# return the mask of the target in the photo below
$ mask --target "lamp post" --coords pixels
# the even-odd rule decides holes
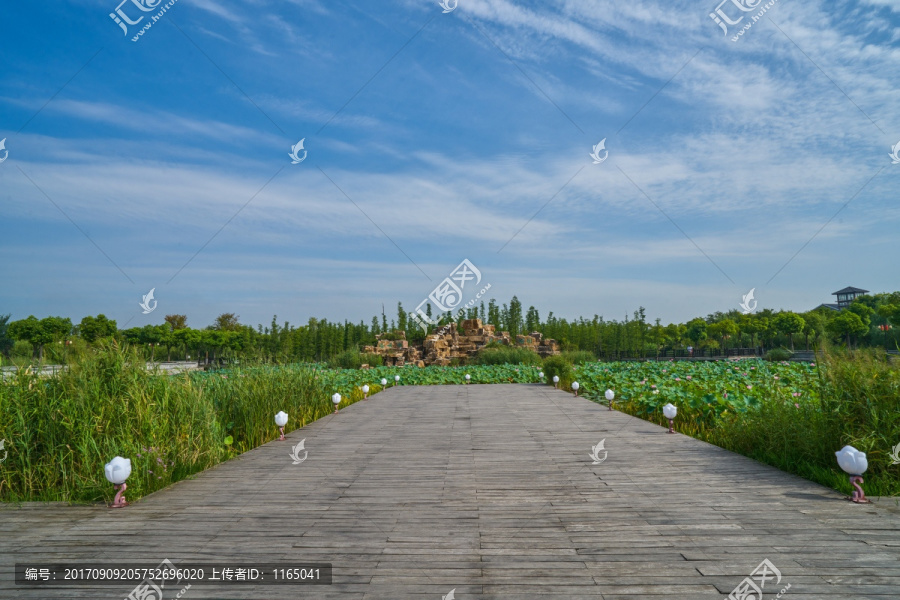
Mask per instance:
[[[669,421],[669,429],[667,433],[675,433],[674,428],[674,420],[677,414],[677,407],[668,402],[663,408],[663,412],[665,416]]]
[[[126,498],[123,495],[128,486],[124,483],[131,473],[131,460],[117,456],[106,464],[104,470],[107,480],[114,485],[114,489],[118,490],[112,503],[109,508],[119,508],[127,506]]]
[[[367,400],[367,396],[369,391],[369,387],[367,384],[362,386],[362,390],[364,394],[364,400]]]
[[[554,387],[557,388],[558,388],[559,377],[555,375],[554,375],[552,379],[554,383]]]
[[[466,374],[465,376],[465,380],[466,384],[469,384],[471,378],[470,374]]]
[[[607,389],[605,393],[605,396],[608,401],[608,410],[611,411],[612,409],[612,403],[615,397],[615,394],[613,390],[609,389]]]
[[[884,334],[885,346],[887,349],[887,332],[891,329],[891,325],[887,324],[883,324],[878,326],[879,329],[883,331]]]
[[[576,398],[577,397],[579,388],[580,386],[578,382],[573,382],[571,386],[575,393]]]
[[[335,409],[335,413],[339,413],[339,408],[338,408],[341,401],[341,396],[339,393],[335,393],[332,397],[332,401],[334,405]]]
[[[275,421],[280,430],[281,434],[279,441],[285,441],[284,431],[284,427],[288,420],[288,416],[284,411],[279,411],[275,416]]]
[[[839,465],[850,477],[850,483],[855,489],[847,499],[855,503],[871,503],[865,496],[862,487],[858,484],[863,483],[862,475],[867,469],[867,461],[866,454],[857,450],[853,447],[848,445],[835,453]]]

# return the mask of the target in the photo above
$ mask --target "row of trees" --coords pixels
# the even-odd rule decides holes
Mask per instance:
[[[587,350],[600,357],[645,356],[690,346],[699,349],[757,348],[763,350],[784,346],[794,349],[799,339],[807,350],[825,338],[849,345],[883,345],[893,350],[899,344],[892,327],[900,322],[900,292],[861,296],[842,312],[824,308],[802,313],[766,309],[747,315],[737,311],[719,312],[683,323],[662,324],[659,318],[649,323],[643,306],[622,321],[600,318],[567,320],[550,313],[542,320],[535,306],[525,310],[515,295],[508,304],[498,305],[494,299],[467,310],[464,318],[479,318],[514,336],[535,331],[559,341],[565,350]],[[240,323],[237,314],[225,313],[204,329],[189,328],[186,315],[166,315],[162,324],[119,330],[115,321],[101,315],[84,317],[76,326],[66,317],[29,318],[10,322],[9,315],[0,316],[0,353],[7,357],[28,353],[42,360],[46,348],[53,348],[53,360],[60,360],[60,353],[82,350],[107,339],[146,347],[150,358],[200,356],[216,358],[241,356],[275,362],[326,360],[343,352],[374,344],[376,335],[403,329],[411,343],[421,342],[426,335],[398,302],[396,318],[389,321],[386,314],[372,318],[371,324],[329,321],[310,318],[306,325],[279,324],[276,315],[268,326],[253,327]],[[450,313],[439,315],[439,326],[452,322]]]

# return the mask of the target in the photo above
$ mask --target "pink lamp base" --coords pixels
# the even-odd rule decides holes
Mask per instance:
[[[124,483],[120,484],[113,487],[118,490],[113,502],[108,508],[120,508],[128,506],[125,498],[123,495],[128,486]]]
[[[865,497],[862,487],[858,485],[864,481],[862,476],[855,475],[850,477],[850,483],[855,489],[850,497],[846,498],[853,503],[866,504],[870,503],[872,502]]]

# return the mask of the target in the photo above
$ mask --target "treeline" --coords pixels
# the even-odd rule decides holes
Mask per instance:
[[[543,320],[534,306],[525,310],[516,296],[500,306],[494,299],[467,310],[464,318],[478,318],[513,336],[535,332],[559,341],[563,349],[587,351],[604,358],[650,356],[691,347],[702,352],[746,348],[765,350],[781,347],[795,349],[799,345],[809,350],[825,339],[849,347],[882,346],[892,350],[899,346],[893,326],[900,324],[900,292],[859,296],[847,309],[836,311],[824,307],[804,313],[765,309],[746,315],[737,310],[695,318],[685,323],[662,324],[660,320],[648,321],[643,306],[622,321],[601,318],[569,320],[556,317],[551,311]],[[220,314],[211,325],[201,329],[189,328],[186,315],[166,315],[162,324],[119,330],[115,321],[101,315],[84,317],[77,325],[67,318],[53,316],[10,321],[10,315],[0,316],[0,353],[7,359],[36,359],[63,363],[72,352],[82,352],[103,341],[142,347],[149,359],[243,358],[268,362],[318,362],[374,344],[377,335],[403,329],[412,344],[423,341],[425,334],[398,302],[396,316],[388,320],[387,314],[373,317],[371,323],[333,322],[311,318],[305,325],[279,324],[276,315],[268,326],[242,324],[234,313]],[[451,322],[449,313],[433,317],[440,327]],[[426,306],[431,318],[431,305]]]

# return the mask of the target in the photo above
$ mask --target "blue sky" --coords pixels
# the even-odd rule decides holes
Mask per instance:
[[[410,311],[464,258],[476,265],[500,303],[517,294],[522,303],[569,318],[597,314],[617,320],[641,306],[667,323],[734,308],[752,287],[761,307],[808,311],[848,284],[878,292],[900,289],[898,182],[900,169],[888,155],[900,139],[900,5],[891,0],[821,1],[780,0],[735,43],[709,17],[719,2],[637,1],[630,2],[463,0],[448,14],[435,1],[354,2],[305,0],[179,0],[134,43],[130,38],[158,11],[142,12],[129,0],[120,9],[133,20],[147,16],[126,35],[110,17],[118,1],[6,3],[0,11],[4,56],[0,80],[0,134],[10,155],[0,166],[0,313],[70,316],[103,313],[128,327],[161,322],[165,314],[184,313],[193,327],[204,327],[222,312],[237,312],[245,324],[317,318],[368,320],[385,305],[390,317],[399,301]],[[744,14],[730,1],[720,9],[743,26],[765,3]],[[137,303],[153,287],[159,309],[145,316]],[[307,159],[294,166],[287,153],[304,137]],[[609,157],[596,165],[588,154],[604,137]]]

